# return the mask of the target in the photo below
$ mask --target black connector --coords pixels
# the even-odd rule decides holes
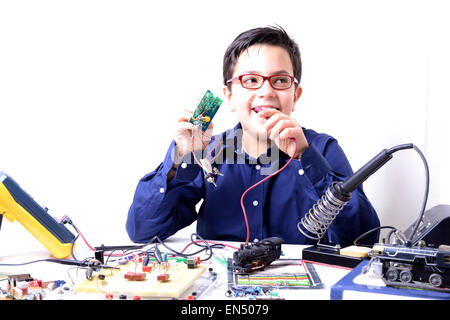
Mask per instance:
[[[73,224],[71,219],[66,215],[62,218],[61,223],[64,224],[69,223],[71,225]]]
[[[96,250],[94,254],[95,259],[99,261],[103,264],[104,264],[104,251],[102,250]]]
[[[144,257],[142,261],[142,266],[147,266],[149,262],[150,259],[148,253],[144,256]]]

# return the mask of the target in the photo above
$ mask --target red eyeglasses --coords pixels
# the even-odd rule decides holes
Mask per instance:
[[[289,89],[292,85],[294,83],[298,84],[298,80],[294,77],[289,75],[279,75],[265,76],[258,74],[244,74],[233,78],[227,81],[227,84],[232,82],[239,81],[244,88],[249,89],[259,89],[263,84],[267,80],[268,80],[272,88],[278,90],[284,90]]]

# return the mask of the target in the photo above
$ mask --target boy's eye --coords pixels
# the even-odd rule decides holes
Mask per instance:
[[[260,80],[258,76],[252,75],[248,75],[243,77],[242,78],[242,83],[248,85],[250,85],[259,83]]]
[[[281,77],[273,77],[272,79],[272,83],[277,84],[285,84],[290,83],[290,79],[288,77],[284,76],[279,76]]]

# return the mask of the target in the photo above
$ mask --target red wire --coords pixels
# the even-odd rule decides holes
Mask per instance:
[[[289,161],[281,168],[275,172],[266,177],[252,186],[250,187],[242,194],[241,199],[241,206],[243,211],[247,232],[246,239],[244,245],[248,243],[250,232],[247,216],[244,204],[243,205],[243,200],[245,196],[249,191],[262,183],[267,180],[271,177],[277,174],[283,170],[284,170],[284,168],[288,166],[293,159],[295,155],[295,151]],[[292,142],[294,142],[296,151],[297,147],[295,139],[291,138]]]
[[[90,250],[95,251],[97,250],[95,249],[89,244],[84,236],[80,230],[72,224],[72,225],[80,236],[81,236],[86,245],[88,246]],[[107,254],[110,256],[121,256],[124,254]],[[62,219],[60,220],[64,219],[65,216],[66,218],[66,215],[64,215]]]
[[[75,228],[86,244],[92,251],[97,251],[91,246],[90,245],[87,241],[84,236],[79,230],[79,229],[75,227]]]

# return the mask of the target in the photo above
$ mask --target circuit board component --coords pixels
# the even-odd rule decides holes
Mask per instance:
[[[202,131],[206,131],[209,125],[223,101],[223,100],[216,96],[208,89],[200,101],[190,120],[189,120],[192,124],[200,126]]]

